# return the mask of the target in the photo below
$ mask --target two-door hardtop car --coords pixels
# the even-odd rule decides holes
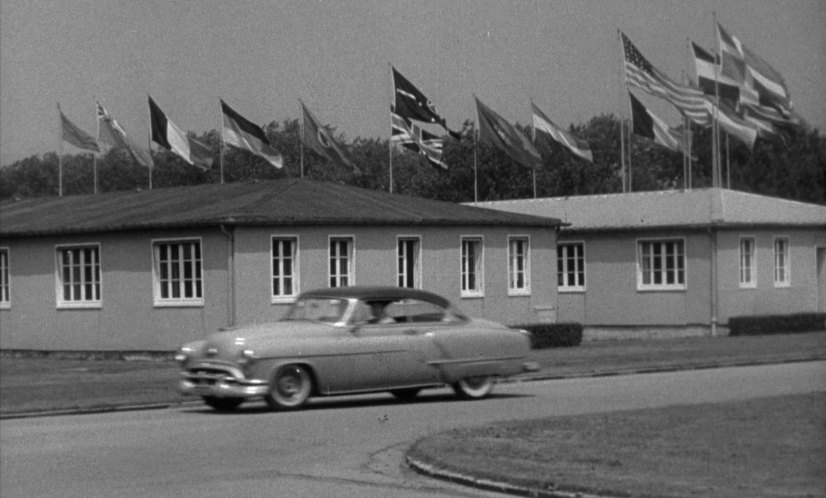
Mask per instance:
[[[204,340],[185,344],[175,357],[183,369],[178,389],[183,394],[200,396],[206,404],[219,411],[231,411],[248,399],[263,398],[272,409],[293,409],[302,406],[310,397],[388,391],[401,400],[414,398],[422,388],[450,385],[459,397],[474,399],[489,396],[497,377],[505,377],[538,369],[537,363],[526,360],[530,347],[529,332],[509,328],[491,321],[468,318],[445,298],[423,290],[387,287],[346,287],[314,290],[300,294],[283,319],[277,322],[247,325],[218,332]]]

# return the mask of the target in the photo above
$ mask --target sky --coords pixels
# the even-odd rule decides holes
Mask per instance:
[[[94,102],[97,98],[128,132],[149,141],[148,94],[179,128],[199,134],[221,127],[220,98],[249,120],[261,125],[299,117],[299,98],[323,122],[350,139],[390,137],[391,64],[429,97],[451,128],[459,130],[464,119],[476,120],[475,96],[511,122],[531,123],[530,99],[560,126],[584,123],[601,114],[629,115],[618,30],[622,30],[653,65],[677,80],[695,75],[687,40],[716,49],[714,19],[784,75],[796,109],[814,128],[826,129],[826,0],[293,0],[0,0],[0,166],[34,155],[60,150],[57,102],[70,120],[94,136],[97,131]],[[668,103],[635,91],[648,108],[674,126],[680,123],[679,115]],[[63,142],[63,153],[82,152]]]

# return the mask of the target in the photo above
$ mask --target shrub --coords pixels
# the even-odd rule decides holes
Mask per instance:
[[[799,313],[786,315],[767,315],[731,317],[728,323],[730,336],[797,333],[826,330],[826,313]]]
[[[579,323],[571,322],[569,323],[543,323],[513,326],[513,328],[523,329],[531,332],[531,347],[534,349],[540,349],[558,347],[569,347],[581,345],[583,334],[583,325]]]

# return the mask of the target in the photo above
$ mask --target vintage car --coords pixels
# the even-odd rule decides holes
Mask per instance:
[[[388,391],[401,400],[414,398],[421,389],[451,385],[458,396],[470,399],[484,398],[491,393],[496,379],[538,369],[537,363],[525,361],[530,348],[529,333],[485,320],[468,318],[445,298],[423,290],[386,287],[348,287],[323,289],[302,293],[281,321],[248,325],[218,332],[206,339],[184,345],[175,356],[182,368],[179,391],[186,395],[200,396],[208,406],[220,411],[232,411],[246,400],[262,397],[271,408],[280,410],[300,408],[310,397]]]

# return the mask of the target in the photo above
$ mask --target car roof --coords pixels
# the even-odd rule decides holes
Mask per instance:
[[[443,307],[449,307],[450,303],[446,298],[425,290],[385,286],[353,286],[349,287],[326,288],[307,291],[301,294],[301,297],[315,297],[357,299],[365,300],[382,299],[386,300],[409,299],[414,299],[433,303]]]

